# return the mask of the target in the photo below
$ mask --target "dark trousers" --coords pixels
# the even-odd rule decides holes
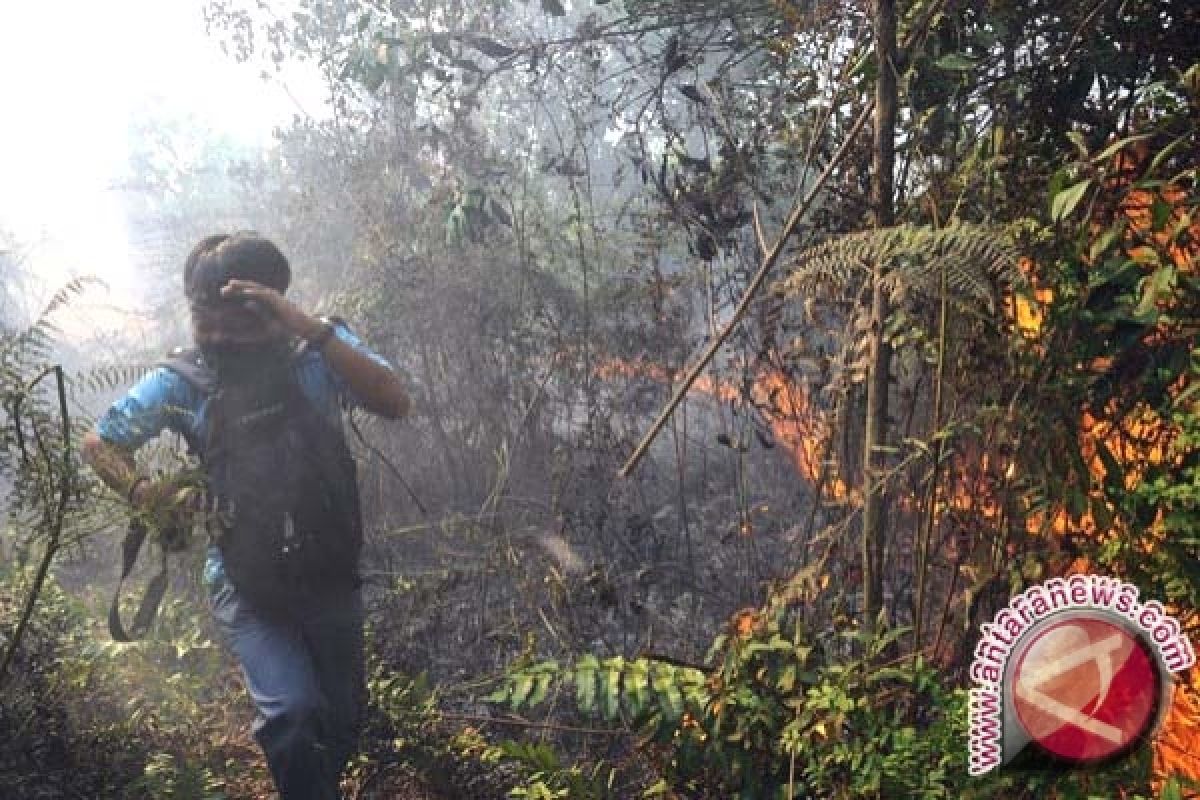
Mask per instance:
[[[364,690],[363,606],[360,590],[341,592],[298,606],[286,620],[266,619],[240,597],[221,567],[219,554],[211,552],[205,572],[212,611],[223,636],[240,663],[248,691],[258,711],[253,733],[263,750],[282,800],[337,800],[339,776],[356,749],[361,722]]]

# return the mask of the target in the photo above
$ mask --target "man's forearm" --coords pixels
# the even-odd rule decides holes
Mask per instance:
[[[361,399],[368,411],[390,418],[398,418],[406,415],[410,407],[410,400],[394,371],[371,358],[335,336],[323,347],[322,352],[331,367],[338,372]]]
[[[197,501],[196,491],[200,488],[193,479],[183,473],[157,478],[151,478],[138,472],[133,453],[127,449],[108,442],[93,432],[85,435],[81,449],[83,457],[105,484],[125,498],[135,510],[153,513],[161,513],[167,510],[189,505]]]
[[[321,342],[321,350],[331,367],[341,375],[363,402],[367,410],[388,418],[397,418],[407,415],[410,405],[410,400],[395,372],[380,364],[337,337],[324,332],[324,327],[330,324],[307,313],[289,301],[279,290],[247,280],[231,279],[220,290],[221,297],[255,301],[289,333],[301,337],[310,342]]]

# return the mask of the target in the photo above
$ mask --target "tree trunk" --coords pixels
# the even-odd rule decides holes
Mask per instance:
[[[882,604],[882,563],[886,530],[881,480],[887,459],[881,449],[887,442],[888,393],[891,351],[882,334],[889,309],[883,283],[886,264],[878,263],[873,266],[870,329],[870,366],[868,374],[863,466],[864,503],[862,548],[863,608],[865,627],[873,628]],[[894,136],[897,104],[896,59],[896,16],[894,0],[874,0],[872,8],[876,58],[878,64],[871,191],[871,202],[875,227],[879,228],[894,225],[893,190],[894,156]]]

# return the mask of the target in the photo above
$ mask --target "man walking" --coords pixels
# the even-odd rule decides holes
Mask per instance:
[[[390,419],[406,415],[410,402],[393,368],[356,338],[342,322],[311,316],[284,297],[291,279],[288,261],[271,241],[249,232],[208,236],[193,249],[185,264],[184,283],[196,348],[149,372],[105,413],[84,441],[83,456],[104,482],[151,519],[168,518],[197,493],[174,475],[155,480],[138,473],[134,451],[166,429],[180,433],[201,462],[212,537],[204,572],[213,616],[240,664],[258,713],[254,730],[283,800],[337,799],[339,777],[355,747],[361,719],[364,680],[363,611],[358,570],[361,530],[354,464],[342,436],[340,410],[357,406]]]

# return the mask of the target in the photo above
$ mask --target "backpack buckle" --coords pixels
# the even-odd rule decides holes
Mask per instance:
[[[283,527],[283,542],[281,548],[281,554],[287,556],[300,549],[301,542],[296,534],[294,520],[291,513],[285,513]]]

